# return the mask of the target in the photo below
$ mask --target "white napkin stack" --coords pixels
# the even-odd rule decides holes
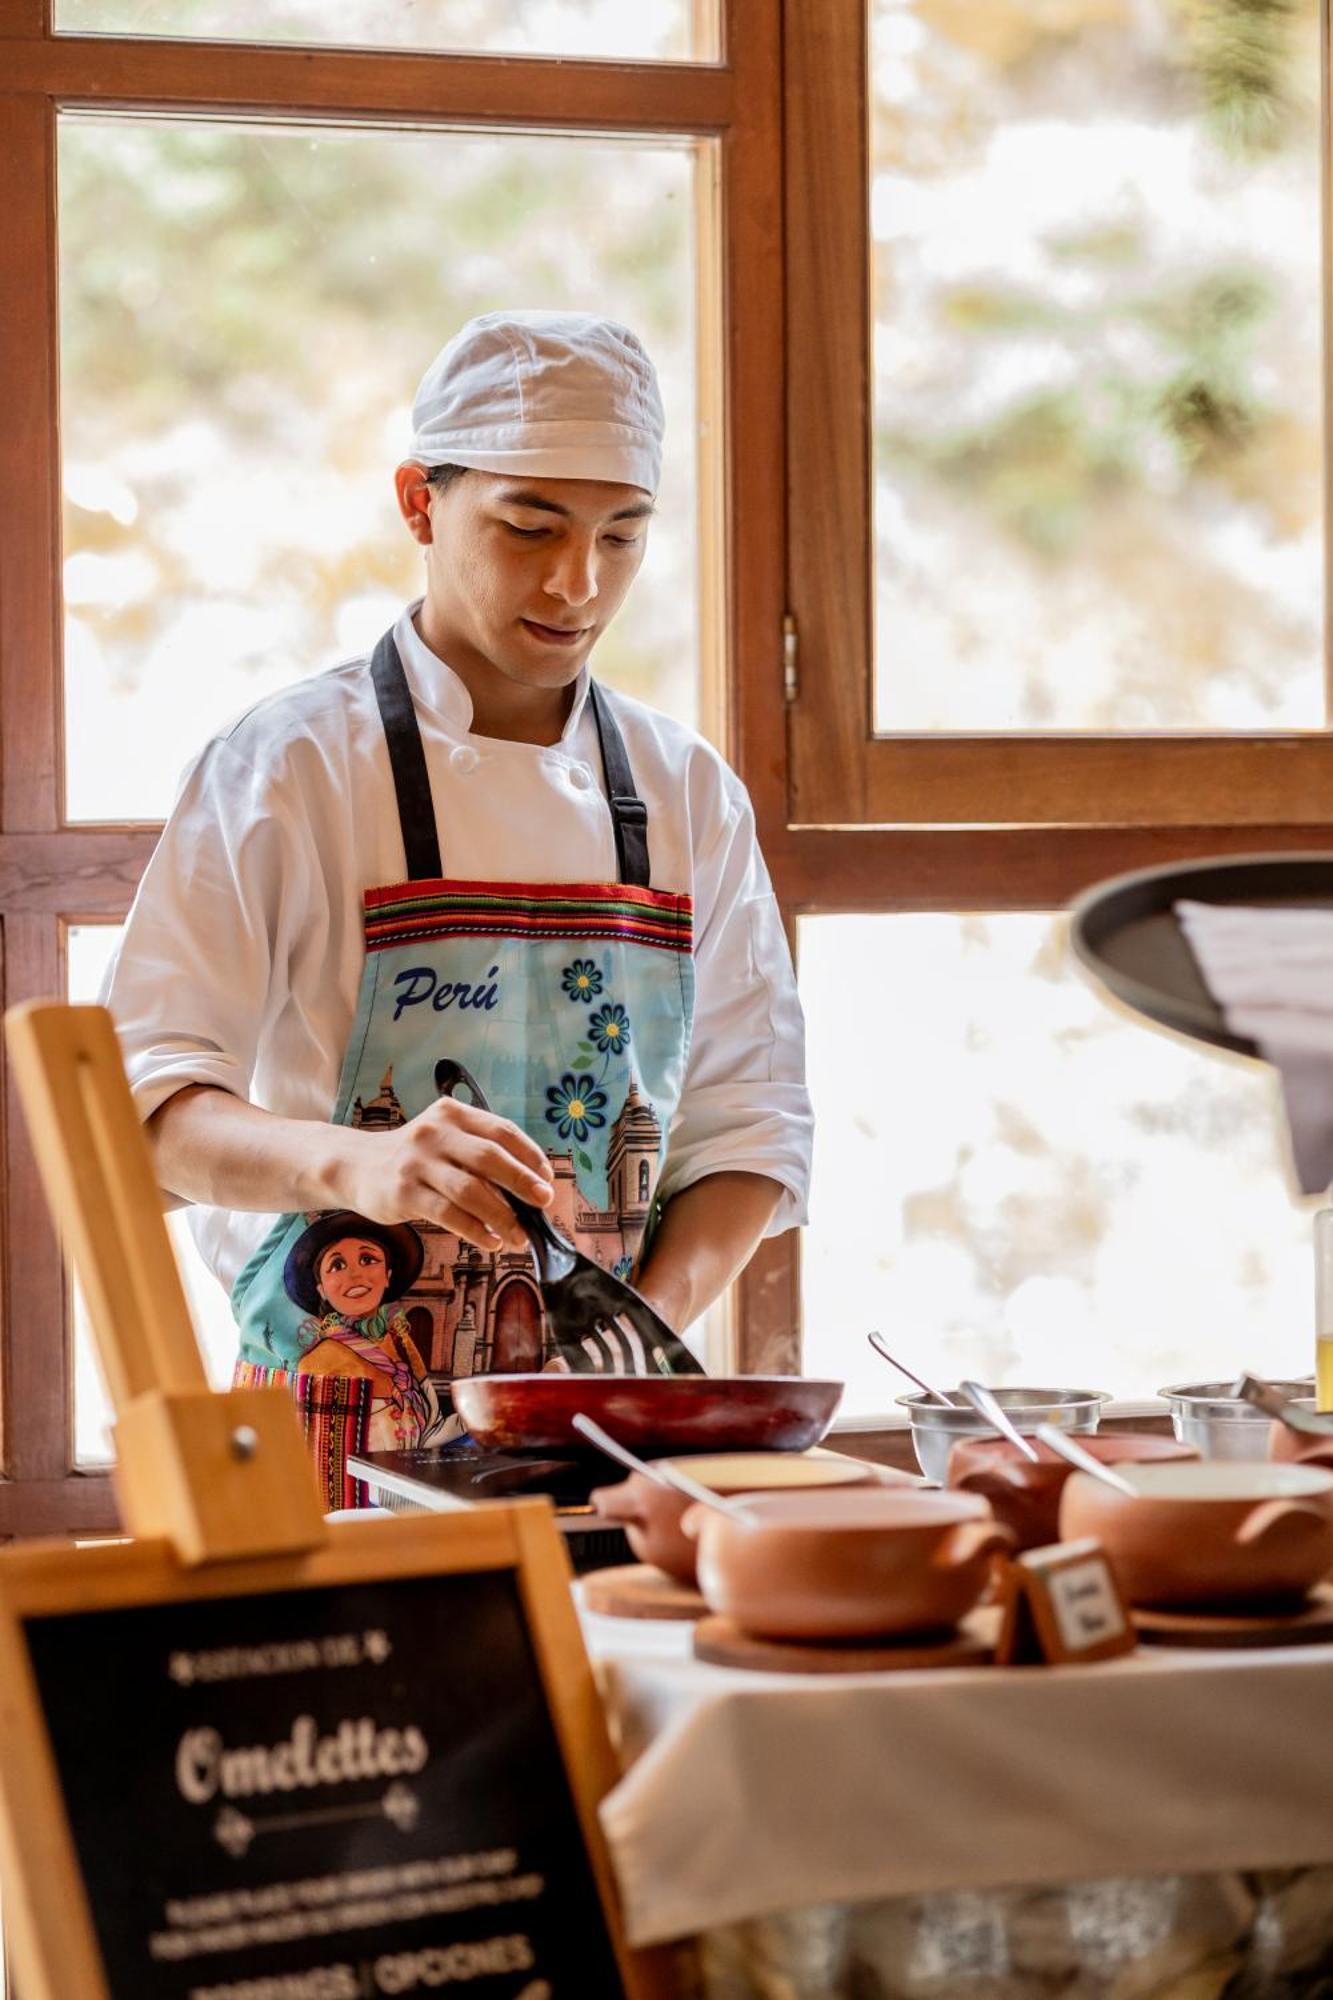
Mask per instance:
[[[1233,906],[1179,900],[1173,907],[1205,980],[1231,1032],[1252,1041],[1279,1073],[1290,1130],[1293,1162],[1300,1189],[1305,1194],[1323,1193],[1333,1179],[1333,908]]]

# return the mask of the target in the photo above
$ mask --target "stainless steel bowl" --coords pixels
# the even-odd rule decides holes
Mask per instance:
[[[1194,1445],[1204,1458],[1250,1460],[1266,1459],[1270,1421],[1266,1413],[1234,1393],[1235,1379],[1228,1381],[1167,1386],[1157,1392],[1168,1402],[1175,1436],[1182,1442]],[[1275,1386],[1313,1410],[1314,1404],[1313,1378],[1277,1380]]]
[[[965,1399],[944,1407],[921,1393],[900,1396],[895,1400],[909,1411],[915,1454],[926,1478],[945,1483],[949,1453],[956,1439],[967,1436],[993,1437],[999,1435]],[[1030,1434],[1044,1421],[1073,1432],[1088,1433],[1097,1431],[1103,1404],[1111,1399],[1106,1392],[1069,1389],[1015,1387],[991,1390],[1020,1433]]]

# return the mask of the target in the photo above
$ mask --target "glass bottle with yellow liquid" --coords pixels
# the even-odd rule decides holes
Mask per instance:
[[[1314,1231],[1316,1323],[1316,1407],[1320,1412],[1333,1411],[1333,1207],[1318,1210],[1314,1217]]]

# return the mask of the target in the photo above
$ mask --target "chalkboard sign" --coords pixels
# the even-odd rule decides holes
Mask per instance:
[[[481,2000],[610,2000],[658,1992],[657,1972],[624,1950],[595,1815],[612,1775],[597,1699],[570,1603],[563,1554],[545,1501],[523,1501],[452,1516],[347,1524],[310,1556],[183,1570],[160,1544],[76,1551],[19,1550],[0,1558],[0,1777],[7,1847],[6,1917],[16,1917],[17,1968],[24,2000],[374,2000],[383,1995],[464,1992]]]

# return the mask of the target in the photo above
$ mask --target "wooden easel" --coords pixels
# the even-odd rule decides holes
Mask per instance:
[[[297,1416],[286,1393],[276,1389],[210,1390],[164,1219],[147,1146],[128,1088],[111,1018],[103,1008],[34,1002],[5,1016],[10,1055],[49,1204],[62,1229],[86,1296],[92,1328],[115,1413],[116,1484],[124,1525],[134,1537],[168,1540],[185,1564],[316,1548],[327,1534]]]
[[[667,1956],[628,1950],[597,1808],[618,1772],[570,1593],[568,1558],[547,1501],[486,1502],[460,1513],[326,1524],[296,1411],[283,1389],[210,1391],[110,1017],[101,1008],[32,1003],[5,1017],[11,1057],[46,1189],[82,1283],[115,1411],[116,1482],[129,1543],[88,1548],[36,1543],[0,1552],[0,1862],[22,2000],[122,2000],[233,1981],[220,1961],[182,1962],[182,1985],[170,1985],[172,1960],[200,1947],[169,1913],[243,1880],[247,1842],[266,1858],[293,1840],[294,1897],[322,1870],[336,1876],[348,1853],[325,1823],[372,1821],[405,1868],[433,1865],[411,1857],[413,1828],[498,1868],[508,1848],[534,1847],[554,1900],[524,1902],[521,1876],[490,1945],[463,1939],[450,1950],[531,1949],[549,1958],[559,1991],[574,1991],[559,1924],[577,1908],[583,1941],[604,1966],[597,1992],[660,2000],[672,1990]],[[273,1761],[292,1797],[192,1798],[185,1747],[196,1737]],[[506,1691],[473,1723],[441,1707],[440,1677],[477,1667],[467,1648],[471,1617],[491,1636],[477,1703],[491,1684]],[[300,1734],[326,1728],[333,1761],[350,1756],[339,1730],[380,1732],[385,1761],[374,1770],[298,1768]],[[411,1924],[366,1919],[366,1980],[376,1951],[401,1952]],[[272,1731],[244,1703],[249,1684],[276,1688]],[[122,1778],[135,1786],[138,1820],[124,1825]],[[518,1716],[530,1754],[504,1748]],[[146,1877],[161,1878],[151,1909],[141,1901]],[[268,1973],[267,1961],[243,1969],[239,1982]]]

